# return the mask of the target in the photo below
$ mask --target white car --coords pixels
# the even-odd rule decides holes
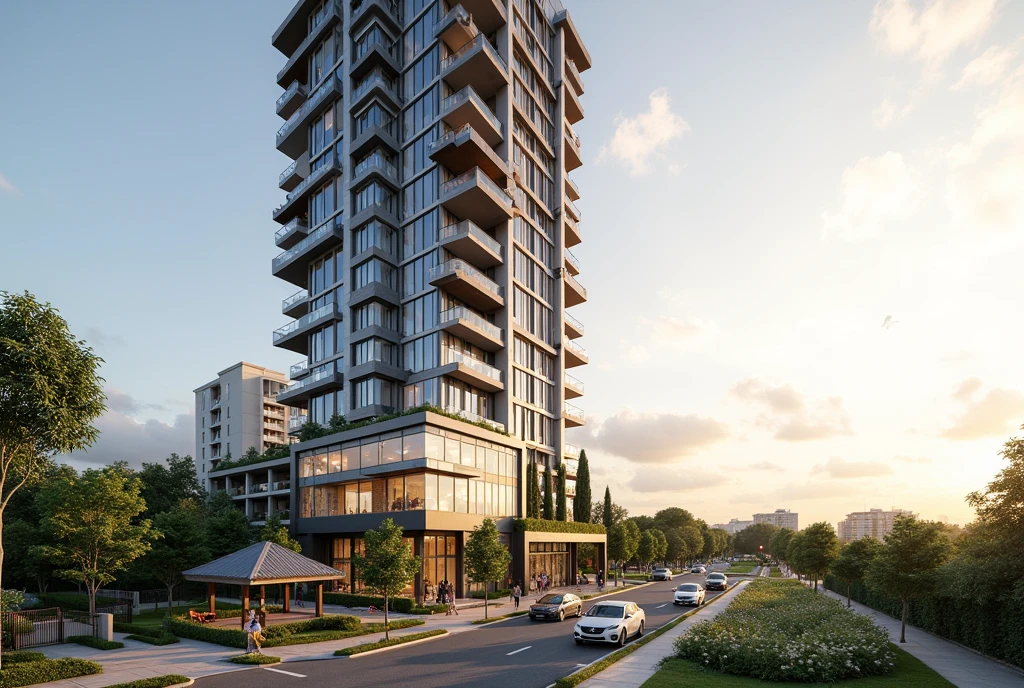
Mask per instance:
[[[679,585],[674,592],[673,601],[673,605],[688,605],[699,606],[703,604],[705,599],[705,590],[701,585],[693,583],[685,583]]]
[[[701,565],[696,565],[691,568],[691,574],[700,574],[702,575],[707,573],[706,568]]]
[[[652,580],[658,581],[659,580],[665,580],[669,581],[673,580],[673,573],[671,569],[667,568],[655,568],[652,573]]]
[[[642,637],[645,626],[645,611],[635,603],[626,601],[601,601],[592,606],[577,623],[574,629],[575,644],[581,645],[585,642],[602,642],[615,643],[623,647],[630,636]]]

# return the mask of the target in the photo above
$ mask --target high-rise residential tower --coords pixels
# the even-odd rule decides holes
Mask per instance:
[[[780,528],[787,528],[794,531],[798,531],[798,514],[787,509],[778,509],[773,512],[765,513],[755,513],[753,516],[754,523],[768,523]]]
[[[868,511],[848,513],[845,520],[838,522],[837,534],[840,540],[846,542],[867,537],[871,537],[881,540],[892,531],[896,517],[901,515],[914,516],[913,511],[893,508],[889,510],[884,510],[880,508],[872,508]]]
[[[358,532],[374,520],[348,516],[388,511],[390,505],[431,510],[505,517],[523,516],[523,480],[529,464],[569,468],[568,494],[573,494],[577,450],[565,443],[564,429],[584,424],[583,412],[570,401],[583,395],[583,383],[566,371],[589,362],[580,340],[585,328],[567,309],[586,301],[586,290],[576,279],[582,267],[569,249],[581,242],[579,191],[567,174],[581,165],[580,140],[572,128],[583,118],[581,74],[592,62],[567,11],[555,0],[299,0],[271,39],[286,60],[276,79],[283,90],[276,109],[283,120],[275,146],[291,160],[278,180],[287,197],[272,215],[281,226],[274,239],[283,252],[273,260],[272,273],[299,290],[282,303],[282,312],[294,320],[273,333],[273,344],[299,356],[289,375],[296,382],[277,398],[323,426],[336,414],[353,422],[429,405],[446,412],[387,422],[389,431],[416,435],[408,450],[388,445],[388,456],[473,467],[480,475],[458,474],[453,500],[429,497],[431,474],[410,477],[403,486],[384,476],[384,436],[371,457],[351,458],[340,445],[336,466],[328,438],[296,446],[299,478],[316,478],[322,449],[327,473],[357,470],[352,508],[344,507],[345,493],[317,492],[309,482],[298,491],[293,529],[313,550],[331,549],[340,564],[353,542],[314,534]],[[456,539],[479,518],[431,524],[449,530]],[[462,439],[443,447],[421,441],[423,434]],[[348,432],[336,440],[367,443]],[[406,530],[428,528],[413,518]],[[463,480],[471,481],[463,501]],[[305,458],[314,457],[304,476]]]

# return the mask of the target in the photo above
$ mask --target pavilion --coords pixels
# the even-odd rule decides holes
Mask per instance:
[[[208,583],[209,612],[215,613],[216,584],[241,586],[242,622],[243,627],[248,617],[250,597],[250,589],[254,586],[259,586],[259,607],[265,608],[265,585],[283,585],[283,613],[290,613],[290,583],[316,583],[315,617],[323,617],[323,582],[347,578],[346,573],[316,561],[272,542],[260,542],[205,564],[183,572],[184,580]]]

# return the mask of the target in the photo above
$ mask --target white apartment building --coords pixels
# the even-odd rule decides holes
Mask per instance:
[[[726,524],[722,523],[712,525],[712,528],[724,530],[731,534],[735,534],[749,526],[755,522],[751,520],[740,520],[735,518],[730,520],[730,522]]]
[[[798,514],[787,509],[776,509],[774,512],[753,514],[753,523],[768,523],[780,528],[787,528],[794,531],[799,530],[798,525]]]
[[[887,511],[879,508],[873,508],[865,512],[855,512],[847,514],[846,519],[838,523],[838,536],[840,540],[846,542],[867,537],[873,537],[881,541],[892,530],[895,518],[900,515],[914,516],[912,511],[894,508]]]

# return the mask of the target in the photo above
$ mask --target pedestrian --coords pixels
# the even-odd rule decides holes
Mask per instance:
[[[459,615],[455,602],[454,587],[452,583],[448,583],[448,591],[449,609],[448,614],[452,614]]]
[[[512,589],[512,595],[514,603],[514,608],[518,611],[522,591],[519,585],[517,583]]]
[[[507,582],[510,595],[510,602],[514,601],[513,600],[513,582],[511,578],[507,578]]]
[[[434,593],[433,588],[432,582],[428,578],[425,582],[424,591],[424,604],[430,604],[433,598]]]
[[[542,591],[548,591],[548,577],[545,571],[544,573],[541,574],[541,579],[542,583],[541,587]]]
[[[256,616],[255,610],[251,610],[249,616],[249,621],[246,626],[247,638],[247,653],[252,654],[262,654],[261,649],[262,634],[261,633],[261,626]]]
[[[603,591],[604,581],[604,577],[603,570],[599,570],[596,578],[598,590],[599,592]]]
[[[303,584],[299,583],[296,583],[296,602],[298,607],[304,607],[303,594]]]

